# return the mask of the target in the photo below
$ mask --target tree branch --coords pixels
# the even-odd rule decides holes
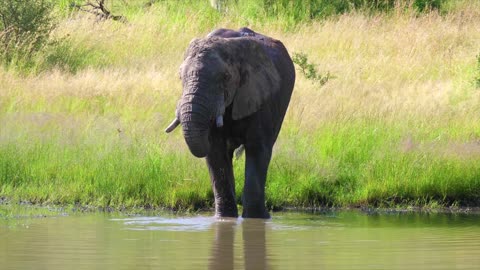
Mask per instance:
[[[109,11],[105,5],[105,0],[95,0],[95,2],[93,2],[89,0],[87,0],[85,4],[81,5],[75,4],[73,4],[73,7],[78,9],[78,10],[93,14],[98,18],[102,20],[111,19],[117,21],[119,21],[125,23],[127,22],[127,20],[124,16],[120,15],[114,15]]]

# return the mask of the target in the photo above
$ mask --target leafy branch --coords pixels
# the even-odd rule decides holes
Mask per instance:
[[[314,64],[310,63],[306,54],[304,53],[293,53],[292,61],[296,64],[304,76],[308,79],[317,82],[322,86],[326,84],[329,80],[334,78],[334,76],[328,72],[326,74],[322,74],[318,72]]]

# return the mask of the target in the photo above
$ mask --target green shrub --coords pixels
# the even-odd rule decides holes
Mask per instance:
[[[333,76],[328,72],[325,74],[321,74],[316,70],[315,65],[309,62],[308,59],[307,55],[303,53],[293,53],[292,61],[297,65],[304,76],[308,79],[317,82],[322,86],[328,82],[329,80],[333,78]]]
[[[0,60],[5,65],[18,64],[22,63],[28,65],[31,61],[33,55],[44,47],[49,40],[50,35],[55,26],[54,18],[52,14],[53,8],[53,4],[47,0],[11,0],[0,2],[0,45],[2,48],[0,51]]]
[[[433,9],[439,10],[444,2],[447,2],[444,0],[415,0],[414,2],[414,6],[417,10],[422,11]]]
[[[75,43],[70,38],[63,38],[63,39],[54,41],[49,45],[35,61],[35,71],[39,72],[56,68],[73,74],[89,65],[88,61],[95,56],[95,52],[91,49]]]
[[[434,9],[439,10],[446,0],[349,0],[350,4],[355,8],[364,8],[368,9],[372,11],[385,11],[393,9],[397,6],[401,7],[403,6],[407,7],[411,6],[420,12],[428,11]]]
[[[480,54],[478,55],[477,56],[477,64],[476,68],[475,83],[477,88],[480,88]]]

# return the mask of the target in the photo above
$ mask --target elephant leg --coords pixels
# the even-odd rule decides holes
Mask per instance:
[[[247,218],[271,218],[265,206],[265,185],[268,168],[272,152],[272,148],[264,145],[247,145],[245,147],[246,157],[245,178],[245,182],[243,194],[243,212],[242,217]]]
[[[216,136],[213,133],[210,151],[206,158],[207,163],[209,170],[210,177],[215,200],[215,215],[218,217],[238,217],[238,211],[235,196],[235,188],[232,164],[232,159],[233,151],[227,151],[227,147],[224,139],[220,136]]]

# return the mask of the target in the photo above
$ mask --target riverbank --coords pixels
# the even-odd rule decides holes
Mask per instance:
[[[477,56],[480,52],[480,7],[473,3],[444,14],[433,13],[417,14],[406,12],[372,15],[356,12],[298,25],[294,31],[284,29],[282,23],[263,21],[244,21],[190,9],[174,14],[163,5],[130,16],[128,25],[112,21],[96,22],[87,16],[79,14],[63,19],[55,33],[60,38],[68,35],[70,44],[63,53],[69,57],[68,65],[28,75],[0,68],[0,196],[14,203],[27,202],[34,204],[77,205],[116,209],[129,208],[163,208],[194,211],[211,207],[213,198],[205,162],[192,156],[186,147],[180,132],[167,135],[162,132],[173,116],[176,101],[182,92],[177,74],[184,50],[192,38],[203,36],[216,27],[236,28],[246,25],[257,31],[282,40],[291,53],[305,53],[321,74],[330,73],[333,77],[323,86],[305,78],[298,70],[295,91],[280,135],[275,147],[267,182],[267,204],[270,209],[293,207],[389,207],[404,206],[421,207],[480,206],[480,92],[476,81],[480,76]],[[244,156],[234,162],[237,198],[240,202],[243,185]]]
[[[197,216],[214,217],[214,208],[190,210],[177,210],[162,208],[142,208],[138,207],[132,208],[128,208],[96,207],[84,205],[66,205],[32,204],[28,202],[12,203],[5,200],[0,201],[0,219],[7,219],[44,218],[77,215],[84,215],[93,214],[97,215],[130,216],[158,216],[193,217]],[[271,211],[272,217],[288,214],[303,214],[323,216],[328,215],[336,215],[342,213],[355,213],[365,215],[379,215],[383,216],[396,215],[447,215],[480,215],[480,207],[442,207],[436,206],[430,207],[426,206],[422,207],[398,206],[395,208],[376,208],[360,207],[356,208],[346,207],[321,207],[315,208],[301,207],[288,207]]]

